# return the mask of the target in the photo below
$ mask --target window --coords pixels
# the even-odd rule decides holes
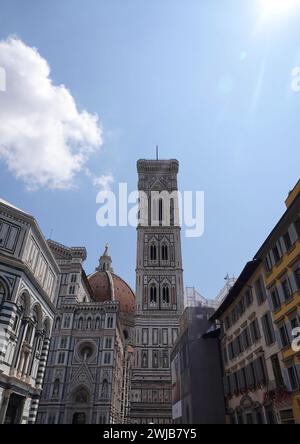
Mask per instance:
[[[292,246],[292,243],[291,238],[289,232],[288,232],[284,234],[283,238],[285,246],[287,251],[289,251]]]
[[[281,303],[277,287],[274,287],[271,291],[271,298],[274,310],[277,310],[281,305]]]
[[[260,330],[259,326],[258,321],[256,318],[250,325],[250,330],[253,343],[261,338]]]
[[[109,352],[105,352],[104,355],[104,364],[106,365],[110,365],[111,363],[111,353]]]
[[[105,348],[107,349],[111,349],[112,347],[112,338],[106,338],[105,343]]]
[[[262,324],[265,338],[266,343],[268,346],[274,343],[275,341],[275,334],[272,320],[271,315],[269,312],[263,316],[261,320],[262,320]]]
[[[255,362],[254,360],[254,366],[256,375],[256,379],[258,384],[265,384],[267,380],[267,377],[265,363],[264,359],[261,355]]]
[[[150,288],[150,304],[152,304],[152,305],[157,303],[157,290],[156,286],[152,285]]]
[[[251,343],[249,332],[248,326],[242,333],[242,337],[243,341],[244,349],[246,349],[250,347]]]
[[[91,329],[92,325],[92,319],[89,317],[87,320],[87,329]]]
[[[154,244],[150,246],[150,260],[152,261],[156,261],[157,259],[157,249],[156,244],[155,246]]]
[[[272,262],[270,257],[270,253],[266,256],[265,263],[265,268],[267,272],[271,272],[272,268]]]
[[[78,321],[78,329],[81,330],[82,330],[83,326],[83,318],[80,318]]]
[[[113,317],[109,316],[107,319],[107,327],[108,329],[112,329],[113,327]]]
[[[279,330],[282,346],[283,347],[287,347],[290,343],[290,342],[286,327],[285,325],[284,325],[280,327]]]
[[[297,289],[300,290],[300,267],[298,267],[294,272],[295,281],[297,286]]]
[[[265,290],[264,285],[261,278],[257,280],[255,284],[255,288],[257,299],[259,305],[263,303],[264,302],[266,298],[266,294]]]
[[[284,383],[281,369],[279,359],[277,354],[276,354],[271,357],[271,359],[272,367],[276,385],[277,388],[280,388],[284,386]]]
[[[239,310],[241,316],[245,311],[245,306],[244,299],[242,298],[239,303]]]
[[[65,362],[65,354],[64,352],[60,352],[58,355],[58,364],[64,364]]]
[[[291,298],[292,294],[290,283],[288,279],[289,278],[285,278],[281,283],[282,288],[285,299],[287,300]]]
[[[253,298],[252,291],[250,288],[246,291],[245,295],[245,299],[246,305],[248,308],[253,302]]]
[[[165,304],[169,304],[170,302],[170,298],[169,287],[167,286],[163,286],[162,293],[162,303]]]
[[[60,348],[64,349],[67,348],[67,338],[61,338],[60,344]]]
[[[164,261],[168,261],[168,246],[166,245],[162,245],[162,260]]]
[[[275,246],[272,250],[275,263],[275,264],[279,262],[280,260],[280,255],[279,250],[277,245],[275,245]]]
[[[75,293],[75,286],[73,285],[71,285],[69,289],[69,295],[74,295]]]
[[[76,274],[72,274],[71,277],[71,283],[76,283],[77,279],[77,275]]]
[[[297,373],[295,368],[294,366],[289,368],[288,369],[288,373],[291,386],[292,390],[295,391],[299,388],[299,383]]]
[[[70,315],[66,315],[64,319],[64,328],[68,329],[69,328],[70,328],[71,317]]]

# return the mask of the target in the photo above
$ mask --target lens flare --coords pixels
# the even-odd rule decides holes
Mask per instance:
[[[300,0],[260,0],[261,17],[263,21],[267,21],[275,18],[280,19],[289,14],[295,13],[295,9],[300,7]]]

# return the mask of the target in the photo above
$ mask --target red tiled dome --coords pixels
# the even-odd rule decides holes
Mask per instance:
[[[124,313],[134,314],[135,310],[135,297],[133,292],[127,283],[121,278],[112,272],[108,271],[97,271],[88,277],[89,283],[92,289],[93,293],[94,300],[100,302],[115,300],[120,303],[120,311]]]

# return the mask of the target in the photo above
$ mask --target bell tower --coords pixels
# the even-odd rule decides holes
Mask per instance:
[[[135,349],[135,361],[132,380],[131,413],[132,421],[136,423],[170,424],[172,420],[170,354],[172,347],[176,340],[179,332],[179,320],[184,308],[183,274],[178,203],[178,192],[177,177],[179,169],[179,164],[177,160],[160,160],[139,160],[137,164],[139,182],[138,187],[140,193],[139,206],[139,224],[137,230],[136,304],[135,331],[136,342]]]

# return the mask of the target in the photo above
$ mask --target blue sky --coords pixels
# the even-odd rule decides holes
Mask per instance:
[[[79,0],[0,0],[0,41],[15,33],[27,46],[34,46],[50,65],[53,83],[67,85],[79,107],[98,114],[103,131],[103,147],[91,156],[87,165],[95,175],[112,174],[117,182],[127,182],[132,190],[137,187],[136,161],[140,158],[154,158],[157,143],[162,158],[177,158],[180,162],[180,189],[205,192],[205,234],[199,239],[182,238],[185,284],[196,287],[205,297],[214,297],[223,285],[227,273],[237,275],[257,250],[284,210],[284,198],[299,178],[300,110],[300,94],[291,90],[291,73],[293,68],[300,65],[300,11],[258,24],[262,0],[88,0],[84,2]],[[93,271],[107,241],[110,245],[115,271],[135,287],[136,232],[134,228],[99,228],[96,224],[96,191],[84,173],[74,178],[76,189],[56,190],[43,187],[31,192],[27,190],[22,180],[15,178],[3,160],[0,164],[0,195],[34,215],[47,238],[53,229],[53,239],[70,246],[85,245],[88,251],[87,272]]]

